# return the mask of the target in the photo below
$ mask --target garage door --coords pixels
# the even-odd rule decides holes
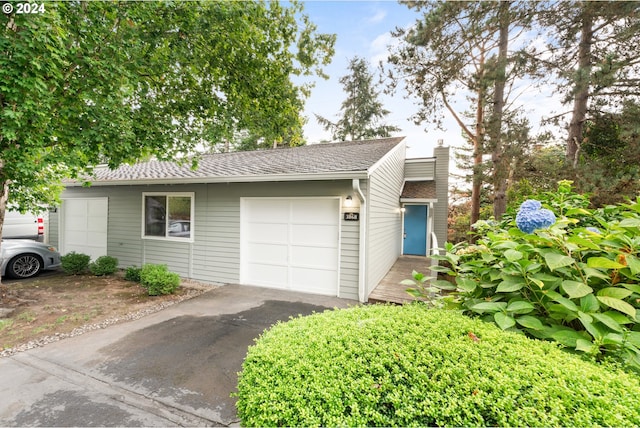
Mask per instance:
[[[241,283],[247,284],[336,296],[338,293],[339,200],[332,198],[243,198],[241,202]]]
[[[100,256],[107,254],[107,232],[108,198],[87,198],[85,199],[69,199],[63,200],[61,212],[62,221],[61,248],[62,255],[74,251],[90,255],[93,261]]]

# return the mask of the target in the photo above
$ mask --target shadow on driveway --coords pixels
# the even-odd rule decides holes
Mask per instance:
[[[144,318],[62,341],[0,360],[0,395],[7,398],[0,401],[0,420],[3,426],[215,426],[237,424],[235,400],[229,395],[236,390],[237,376],[248,347],[264,330],[278,321],[286,321],[292,316],[305,315],[336,307],[347,307],[358,302],[335,298],[242,286],[228,285],[211,290],[196,298],[186,301]]]

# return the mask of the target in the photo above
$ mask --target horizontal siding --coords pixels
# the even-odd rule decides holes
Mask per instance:
[[[350,194],[357,201],[349,180],[323,182],[245,183],[188,185],[121,186],[101,186],[85,188],[67,188],[63,194],[63,198],[80,197],[109,197],[108,244],[107,253],[119,259],[120,267],[139,266],[145,263],[167,264],[171,270],[183,276],[206,282],[221,283],[239,283],[240,259],[240,197],[291,197],[336,196],[345,197]],[[195,192],[195,212],[192,220],[194,243],[146,239],[142,239],[142,192]],[[359,239],[359,222],[341,222],[340,297],[358,299]],[[51,227],[51,241],[58,241],[58,231]]]
[[[436,157],[436,192],[438,201],[434,206],[434,229],[438,242],[438,247],[443,248],[447,240],[448,228],[448,217],[449,211],[448,196],[449,190],[448,186],[449,170],[449,147],[438,146],[433,150]]]
[[[199,204],[197,213],[198,219],[198,225],[197,236],[194,248],[194,261],[193,276],[211,281],[225,283],[239,283],[240,249],[240,220],[239,199],[226,185],[209,185],[207,189],[207,203]]]
[[[399,200],[404,179],[404,151],[402,146],[401,148],[389,153],[384,162],[379,165],[372,174],[369,181],[370,185],[368,193],[369,203],[367,239],[367,271],[366,292],[367,296],[386,274],[401,253],[400,240],[402,228]]]
[[[429,158],[427,159],[422,159],[419,161],[413,161],[407,160],[404,167],[405,169],[405,178],[409,179],[414,178],[432,178],[436,176],[436,159]]]
[[[141,237],[142,223],[142,201],[141,192],[130,188],[126,188],[109,197],[109,209],[107,243],[107,253],[112,256],[118,258],[121,267],[140,266],[144,263],[143,257],[144,255]]]
[[[359,232],[360,222],[354,222],[341,220],[341,224],[340,273],[340,297],[357,300],[358,299],[359,263],[359,242],[360,234]]]
[[[49,212],[48,219],[46,235],[47,235],[47,240],[46,242],[55,247],[59,249],[59,212],[60,211],[57,210]]]
[[[177,273],[183,277],[189,277],[190,249],[192,243],[186,243],[170,241],[152,240],[143,240],[143,251],[144,257],[143,264],[166,264],[170,270]]]

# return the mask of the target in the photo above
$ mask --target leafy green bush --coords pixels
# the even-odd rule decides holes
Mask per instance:
[[[129,281],[138,282],[138,283],[141,281],[140,276],[141,272],[141,268],[134,266],[126,267],[124,279]]]
[[[89,263],[89,269],[92,274],[96,276],[100,276],[113,274],[117,270],[118,264],[118,259],[114,257],[108,256],[100,256],[93,262]]]
[[[570,193],[570,182],[561,182],[559,191],[541,202],[545,206],[554,208],[560,217],[554,225],[526,234],[514,226],[514,221],[495,224],[483,223],[480,227],[484,236],[474,244],[445,245],[446,254],[435,257],[444,262],[431,270],[453,276],[457,293],[446,298],[447,304],[462,309],[468,314],[476,314],[506,330],[522,331],[533,337],[556,341],[565,346],[598,358],[610,355],[623,360],[633,367],[640,368],[640,218],[640,201],[594,210],[585,209],[584,197]],[[432,287],[453,288],[441,280],[433,282]]]
[[[90,260],[90,256],[89,255],[73,251],[61,257],[61,266],[64,272],[68,274],[76,275],[85,272],[88,268]]]
[[[278,324],[263,334],[249,350],[239,377],[237,410],[243,426],[612,426],[631,426],[640,424],[640,385],[638,377],[618,369],[614,365],[594,363],[559,350],[556,344],[527,338],[521,334],[501,331],[494,325],[464,316],[455,311],[431,309],[421,303],[403,306],[372,305],[324,312]]]
[[[145,264],[140,271],[140,284],[147,289],[149,295],[160,295],[173,294],[180,285],[180,278],[178,274],[169,271],[167,265],[163,265]]]

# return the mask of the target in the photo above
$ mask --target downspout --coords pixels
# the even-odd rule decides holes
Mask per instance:
[[[434,254],[438,254],[438,243],[437,238],[434,231],[434,203],[429,201],[428,216],[428,221],[427,232],[429,239],[429,247],[427,253],[427,258]],[[431,262],[431,266],[437,265],[438,261],[430,258]]]
[[[358,197],[360,204],[360,219],[359,242],[359,278],[358,280],[359,284],[358,293],[359,301],[363,303],[366,301],[366,242],[366,223],[367,219],[366,206],[366,199],[360,187],[360,179],[352,179],[352,188]]]

